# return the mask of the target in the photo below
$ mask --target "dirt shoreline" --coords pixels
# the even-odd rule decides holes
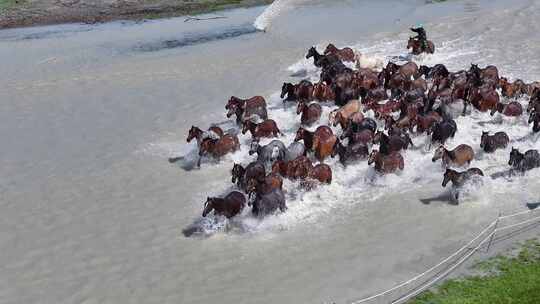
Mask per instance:
[[[233,8],[257,6],[271,3],[274,0],[0,0],[0,29],[69,23],[83,23],[92,24],[120,20],[141,20],[182,16],[206,13]]]

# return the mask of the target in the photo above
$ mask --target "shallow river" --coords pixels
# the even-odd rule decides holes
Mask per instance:
[[[540,1],[453,1],[431,5],[422,1],[292,1],[268,21],[267,33],[256,31],[251,24],[265,7],[222,12],[228,18],[188,23],[182,18],[137,23],[119,22],[102,25],[68,25],[0,31],[0,136],[2,143],[0,162],[0,303],[317,303],[326,302],[347,303],[386,288],[426,269],[465,243],[500,212],[504,214],[522,210],[525,202],[538,199],[540,170],[512,180],[485,178],[481,187],[469,190],[460,206],[448,205],[441,185],[443,170],[424,149],[425,137],[412,138],[418,148],[405,153],[406,169],[401,175],[376,178],[365,162],[344,168],[332,160],[334,183],[305,194],[294,183],[286,183],[289,211],[260,221],[250,217],[248,211],[229,223],[200,216],[206,196],[220,195],[231,189],[229,172],[233,161],[248,163],[247,147],[217,164],[205,161],[200,170],[188,170],[197,147],[184,141],[191,124],[203,127],[216,122],[226,129],[235,126],[225,118],[224,106],[229,96],[265,95],[272,116],[286,135],[282,140],[290,143],[300,122],[291,108],[282,106],[278,92],[283,81],[300,81],[291,74],[302,74],[316,81],[318,72],[303,58],[308,47],[334,42],[339,46],[349,45],[374,58],[404,55],[409,26],[423,22],[437,48],[436,55],[414,58],[422,64],[444,63],[453,70],[468,68],[470,63],[497,65],[502,75],[527,81],[540,80]],[[471,144],[478,154],[473,164],[489,174],[506,170],[509,148],[487,156],[479,151],[481,130],[506,131],[519,149],[540,148],[525,117],[514,120],[475,113],[458,119],[459,132],[447,145]],[[181,165],[168,164],[167,156],[186,156]],[[182,231],[195,227],[201,232],[188,238]],[[242,143],[248,143],[248,136],[241,136]]]

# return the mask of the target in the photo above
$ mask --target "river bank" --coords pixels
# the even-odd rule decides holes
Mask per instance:
[[[243,7],[250,7],[272,3],[272,0],[157,0],[108,0],[104,1],[90,0],[0,0],[0,29],[69,23],[86,23],[91,24],[119,20],[141,20],[181,16],[205,13],[228,9]]]

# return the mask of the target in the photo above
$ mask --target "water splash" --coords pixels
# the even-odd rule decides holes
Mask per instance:
[[[295,4],[306,1],[304,0],[276,0],[269,6],[264,10],[262,14],[257,17],[253,25],[257,29],[262,31],[266,31],[269,27],[274,19],[281,14],[293,8]]]

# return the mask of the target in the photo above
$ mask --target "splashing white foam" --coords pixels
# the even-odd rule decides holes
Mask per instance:
[[[257,17],[254,23],[254,27],[259,30],[266,31],[270,25],[273,19],[274,19],[278,16],[284,12],[289,10],[293,8],[295,4],[305,1],[306,0],[276,0],[269,6],[264,10],[262,14]]]
[[[321,186],[310,192],[303,191],[299,186],[298,182],[284,181],[288,211],[282,214],[267,217],[263,220],[254,218],[247,207],[242,214],[230,220],[220,217],[196,218],[191,228],[199,234],[210,235],[221,232],[230,232],[251,233],[287,230],[296,225],[319,221],[322,216],[330,214],[336,209],[368,204],[383,199],[386,195],[398,193],[407,197],[416,196],[415,192],[427,186],[440,185],[444,171],[440,163],[432,163],[433,150],[425,151],[426,135],[414,135],[412,139],[416,147],[403,152],[406,161],[405,170],[397,175],[378,176],[365,161],[343,167],[335,158],[324,161],[332,167],[333,175],[332,184]],[[460,144],[467,144],[472,146],[476,154],[473,166],[481,168],[486,175],[480,183],[464,188],[459,196],[464,208],[493,204],[503,197],[511,195],[525,201],[535,199],[534,192],[522,190],[532,188],[540,175],[540,170],[534,170],[521,177],[492,179],[488,175],[508,169],[507,158],[512,145],[523,151],[530,149],[540,149],[540,143],[530,132],[527,117],[511,118],[497,116],[492,117],[487,113],[473,111],[470,115],[457,118],[458,130],[457,135],[446,143],[449,148],[453,148]],[[462,69],[478,55],[478,50],[472,40],[443,41],[435,55],[415,56],[415,61],[419,64],[428,64],[443,63],[452,70]],[[300,123],[293,104],[283,104],[278,91],[266,97],[270,117],[276,121],[285,136],[279,138],[287,145],[292,142]],[[360,44],[351,46],[369,58],[378,58],[385,63],[401,56],[388,56],[388,54],[403,54],[402,40],[389,40],[370,45]],[[188,160],[198,153],[194,144],[168,142],[146,146],[145,152],[157,155],[173,156],[182,155]],[[499,150],[491,154],[486,154],[481,151],[479,144],[481,133],[488,130],[492,132],[505,131],[513,139],[508,148]],[[226,156],[220,164],[225,166],[232,161],[246,165],[255,159],[248,154],[251,137],[247,135],[240,135],[241,149],[233,154]],[[288,68],[290,72],[304,71],[307,79],[318,82],[320,70],[314,67],[311,61],[303,58]],[[328,114],[337,107],[330,103],[322,103],[323,113],[319,124],[328,124]],[[236,189],[226,180],[224,187],[230,191]],[[450,187],[445,189],[441,187],[439,193],[450,195]],[[518,100],[523,106],[527,106],[527,98],[522,98]],[[261,144],[266,144],[273,139],[262,139]],[[340,127],[333,128],[335,133],[340,134]],[[365,114],[373,118],[371,111]],[[203,163],[203,168],[210,165]],[[316,127],[309,128],[312,132]]]

